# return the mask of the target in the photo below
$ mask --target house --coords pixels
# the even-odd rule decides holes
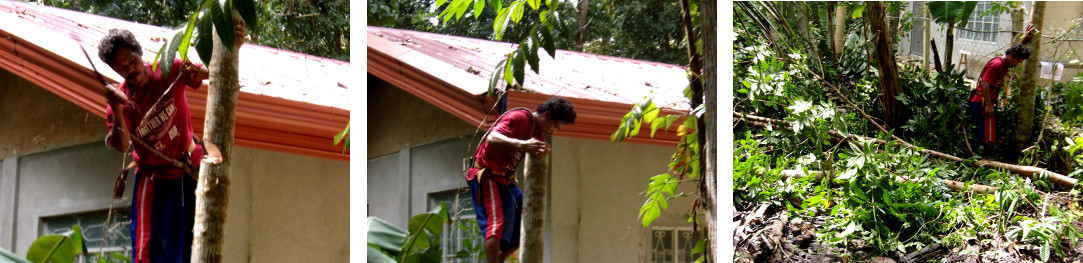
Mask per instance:
[[[129,176],[123,199],[111,199],[115,177],[129,158],[106,147],[103,141],[106,132],[103,87],[93,73],[90,62],[113,83],[122,79],[96,57],[98,40],[112,28],[130,29],[143,45],[144,60],[151,61],[166,38],[172,37],[174,30],[22,2],[0,1],[0,176],[0,246],[24,257],[32,241],[41,235],[66,231],[73,225],[79,225],[87,239],[87,248],[93,253],[130,250],[127,216],[134,176]],[[349,260],[349,152],[332,144],[332,137],[348,124],[350,103],[346,97],[350,63],[249,44],[243,46],[240,55],[241,92],[237,108],[234,157],[223,252],[223,262],[343,262]],[[196,133],[201,135],[208,87],[187,91]],[[92,54],[89,62],[79,47]]]
[[[1032,54],[1030,59],[1038,59],[1049,66],[1044,68],[1048,76],[1043,76],[1038,85],[1049,85],[1049,81],[1064,82],[1071,81],[1078,73],[1083,72],[1083,56],[1079,56],[1083,50],[1083,31],[1077,25],[1083,21],[1083,2],[1076,1],[1070,2],[1051,1],[1046,3],[1042,37],[1035,35],[1034,40],[1041,39],[1041,54]],[[956,28],[953,33],[955,37],[954,47],[951,54],[951,62],[957,70],[966,69],[966,77],[976,79],[989,60],[1004,53],[1013,43],[1012,37],[1013,23],[1012,15],[1008,13],[981,15],[994,7],[994,2],[980,1],[976,6],[965,28]],[[945,47],[946,27],[928,19],[927,2],[923,1],[907,2],[906,11],[913,14],[913,29],[901,35],[896,48],[899,55],[911,57],[929,63],[933,62],[928,45],[931,39],[936,41],[941,62],[945,59]],[[1020,6],[1026,10],[1022,12],[1022,22],[1020,29],[1031,23],[1032,1],[1020,2]],[[1055,67],[1060,73],[1052,74]]]
[[[690,225],[683,216],[690,212],[693,198],[687,197],[673,200],[668,210],[648,228],[644,228],[638,218],[650,177],[664,173],[677,144],[676,125],[651,137],[647,131],[623,143],[610,142],[609,138],[632,105],[649,97],[666,108],[665,114],[679,114],[690,109],[681,92],[688,84],[684,67],[659,63],[561,50],[557,50],[554,57],[540,55],[540,72],[527,71],[524,87],[508,90],[508,108],[527,107],[533,111],[538,104],[554,96],[562,96],[571,101],[577,111],[577,121],[552,136],[545,228],[545,262],[692,262],[688,257],[695,239]],[[471,156],[478,141],[498,115],[484,97],[490,76],[496,64],[515,48],[515,44],[390,28],[367,27],[368,115],[367,182],[368,214],[404,228],[412,215],[429,211],[441,202],[446,202],[456,220],[475,218],[463,174],[463,158]],[[444,234],[445,258],[449,260],[460,247],[463,231],[448,227]],[[695,184],[685,182],[677,192],[695,193]]]

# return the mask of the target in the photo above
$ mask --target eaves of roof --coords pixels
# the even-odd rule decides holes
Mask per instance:
[[[528,70],[524,87],[509,91],[508,108],[523,107],[534,109],[537,105],[554,96],[562,96],[572,102],[577,112],[577,121],[554,135],[559,136],[607,140],[618,127],[622,117],[638,102],[647,96],[653,97],[656,104],[665,105],[661,114],[683,114],[689,110],[681,91],[688,84],[683,67],[658,63],[559,50],[555,59],[545,55],[540,56],[541,74]],[[422,99],[471,124],[484,123],[488,126],[495,118],[484,98],[491,71],[504,55],[515,48],[514,44],[398,29],[368,27],[367,49],[368,53],[367,69],[369,73]],[[640,134],[627,142],[667,145],[676,145],[679,139],[676,133],[679,122],[665,131],[659,130],[652,139],[649,135],[649,123]]]
[[[350,63],[248,44],[241,48],[241,90],[236,111],[235,145],[244,146],[339,160],[349,160],[349,150],[344,155],[342,147],[332,145],[332,137],[344,128],[349,119],[349,114],[345,83]],[[161,44],[160,39],[172,37],[172,30],[66,10],[41,6],[33,3],[0,1],[0,67],[17,75],[101,117],[105,116],[104,90],[88,63],[93,63],[110,82],[117,82],[122,78],[95,57],[97,42],[110,28],[123,28],[134,32],[143,45],[144,60],[151,60]],[[198,134],[202,133],[206,109],[207,87],[205,83],[200,89],[187,91],[191,112],[193,128]],[[81,46],[91,54],[92,62],[88,61],[77,47]]]

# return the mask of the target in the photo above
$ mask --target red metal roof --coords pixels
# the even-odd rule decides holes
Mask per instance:
[[[539,54],[540,75],[528,69],[523,89],[509,92],[509,107],[526,107],[531,109],[554,95],[567,98],[575,105],[578,116],[575,125],[570,125],[555,135],[608,140],[617,128],[621,118],[629,111],[634,103],[641,102],[647,97],[653,97],[655,103],[666,107],[664,113],[677,114],[689,111],[688,100],[683,97],[683,90],[689,84],[685,74],[685,67],[660,63],[570,51],[557,50],[555,59],[545,54]],[[368,72],[470,123],[480,123],[488,109],[483,109],[483,95],[486,91],[490,75],[497,63],[518,46],[509,43],[407,30],[375,27],[368,27]],[[636,142],[676,145],[675,124],[669,133],[659,131],[653,139],[644,133],[629,141]]]
[[[343,156],[341,147],[332,145],[332,137],[344,128],[349,119],[349,104],[347,89],[350,63],[245,43],[240,52],[240,81],[242,86],[237,109],[235,141],[237,145],[348,161],[349,151]],[[104,91],[79,47],[85,48],[90,55],[94,64],[107,79],[116,83],[123,79],[97,58],[97,43],[111,28],[122,28],[133,32],[143,46],[144,61],[152,60],[165,40],[172,37],[175,30],[23,2],[0,1],[0,67],[24,78],[101,117],[105,116]],[[187,91],[195,131],[201,134],[206,107],[206,81],[202,88]],[[199,61],[194,51],[188,58]]]

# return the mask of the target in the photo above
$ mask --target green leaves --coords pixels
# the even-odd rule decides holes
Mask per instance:
[[[954,26],[957,22],[959,27],[965,27],[970,15],[976,7],[977,1],[934,1],[928,3],[929,12],[935,22]]]
[[[254,0],[230,0],[237,11],[245,22],[247,28],[252,30],[258,32],[259,28],[259,21],[257,18],[257,13],[255,5]]]
[[[659,217],[662,211],[668,208],[667,193],[669,197],[674,195],[678,182],[675,178],[673,178],[668,174],[660,174],[649,179],[649,186],[647,190],[647,200],[641,208],[639,213],[639,217],[644,227],[649,227],[650,223]]]
[[[200,12],[199,18],[197,18],[196,25],[197,30],[196,31],[195,40],[196,50],[200,60],[206,63],[210,61],[213,50],[213,23],[209,10]]]
[[[333,139],[334,145],[338,145],[340,142],[345,141],[343,148],[343,152],[350,147],[349,135],[350,127],[350,123],[348,120],[348,123],[345,129],[339,133],[335,135]]]
[[[215,29],[223,46],[227,48],[231,48],[234,46],[235,34],[234,23],[233,19],[232,6],[230,0],[219,0],[220,4],[212,4],[210,7],[211,15],[211,19],[214,25]]]
[[[436,262],[440,261],[441,252],[440,237],[442,235],[443,225],[447,222],[449,217],[446,208],[446,204],[441,202],[439,206],[427,213],[423,213],[413,216],[408,224],[408,233],[402,246],[402,251],[400,256],[401,262]]]
[[[76,224],[71,231],[61,235],[49,235],[41,236],[32,243],[27,253],[27,259],[35,263],[56,262],[74,262],[77,255],[86,253],[86,249],[80,229]]]

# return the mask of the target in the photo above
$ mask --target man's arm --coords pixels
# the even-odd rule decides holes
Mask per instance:
[[[123,110],[123,102],[127,101],[127,96],[118,90],[112,85],[105,85],[105,95],[111,111],[111,118],[112,127],[109,131],[106,137],[107,146],[119,152],[125,152],[130,146],[130,135],[126,132],[127,126],[127,120],[124,115]]]
[[[1025,30],[1025,34],[1020,43],[1025,44],[1029,43],[1029,42],[1033,36],[1033,34],[1037,31],[1033,25],[1034,24],[1031,24],[1027,26]]]
[[[996,91],[993,91],[994,87],[993,87],[987,82],[983,79],[979,79],[979,84],[981,88],[982,98],[982,103],[984,111],[984,116],[992,116],[995,103],[995,97]]]
[[[543,141],[532,138],[529,140],[521,140],[508,137],[505,135],[498,132],[491,132],[487,139],[490,145],[505,149],[512,149],[529,152],[535,154],[542,154],[549,151],[549,145]]]

